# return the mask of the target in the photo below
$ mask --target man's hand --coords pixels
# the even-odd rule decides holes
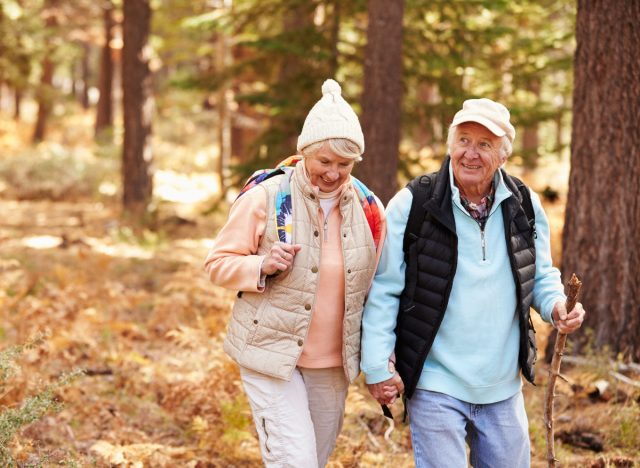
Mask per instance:
[[[263,260],[261,268],[261,273],[265,275],[271,275],[277,272],[283,272],[292,267],[295,254],[300,251],[302,245],[298,244],[292,245],[280,242],[276,242],[272,246],[270,250]]]
[[[569,334],[580,328],[584,320],[585,311],[584,310],[581,303],[577,303],[575,307],[571,312],[567,313],[564,302],[557,302],[554,306],[552,313],[554,324],[557,329],[560,333]]]
[[[381,405],[386,405],[393,404],[396,400],[398,396],[404,392],[404,385],[400,376],[395,370],[394,362],[390,359],[389,364],[389,372],[395,372],[393,376],[385,381],[374,384],[368,384],[367,386],[370,393]]]

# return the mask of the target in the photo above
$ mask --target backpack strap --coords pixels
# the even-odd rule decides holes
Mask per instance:
[[[528,222],[533,234],[533,238],[537,238],[536,226],[535,225],[535,215],[531,199],[531,194],[529,189],[519,178],[512,176],[508,175],[514,183],[519,191],[522,199],[522,206],[527,217]]]
[[[273,169],[265,169],[256,171],[245,183],[236,200],[252,188],[264,181],[278,175],[285,174],[280,180],[274,203],[276,226],[279,241],[290,244],[292,243],[293,220],[291,189],[290,180],[293,175],[295,165],[303,159],[299,155],[294,155],[281,162]],[[376,251],[379,246],[382,234],[381,209],[377,202],[373,193],[364,183],[352,176],[351,181],[355,192],[362,207],[373,238]]]
[[[377,252],[379,246],[382,233],[381,209],[376,201],[374,194],[370,191],[366,185],[356,178],[352,176],[351,181],[363,210],[373,237],[375,247]]]
[[[434,173],[418,176],[405,186],[412,192],[413,196],[412,203],[404,234],[403,245],[403,250],[406,256],[411,244],[417,240],[419,235],[421,226],[424,219],[424,210],[423,206],[431,196],[436,181],[437,173]]]

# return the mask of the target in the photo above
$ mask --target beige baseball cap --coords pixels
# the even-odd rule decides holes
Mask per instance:
[[[510,114],[507,108],[502,104],[486,98],[479,99],[471,99],[464,101],[462,109],[455,114],[451,126],[456,126],[465,122],[475,122],[484,126],[494,134],[499,137],[507,136],[512,143],[515,137],[515,129],[510,122]]]

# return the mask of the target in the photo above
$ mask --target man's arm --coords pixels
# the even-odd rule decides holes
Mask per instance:
[[[411,192],[405,188],[398,193],[389,203],[386,210],[387,232],[379,263],[368,297],[363,314],[362,333],[362,356],[361,367],[372,392],[378,387],[382,396],[384,386],[373,386],[373,384],[383,383],[399,387],[401,382],[395,370],[390,371],[389,360],[394,351],[396,337],[394,331],[396,325],[400,295],[404,288],[405,278],[405,268],[403,246],[404,233],[413,197]]]
[[[557,304],[564,304],[566,298],[561,280],[560,271],[553,266],[551,253],[550,240],[550,229],[548,220],[537,194],[530,190],[532,204],[534,209],[535,217],[537,238],[535,239],[536,257],[536,265],[535,282],[533,292],[533,306],[541,315],[545,321],[554,325],[557,314],[553,312]]]

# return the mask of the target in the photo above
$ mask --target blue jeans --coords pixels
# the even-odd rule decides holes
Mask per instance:
[[[467,455],[465,441],[470,447],[470,463],[475,468],[530,468],[530,444],[528,432],[528,422],[524,406],[523,396],[521,392],[506,400],[490,404],[471,404],[441,393],[417,389],[411,399],[407,401],[410,420],[410,425],[416,468],[460,468],[467,467]]]

